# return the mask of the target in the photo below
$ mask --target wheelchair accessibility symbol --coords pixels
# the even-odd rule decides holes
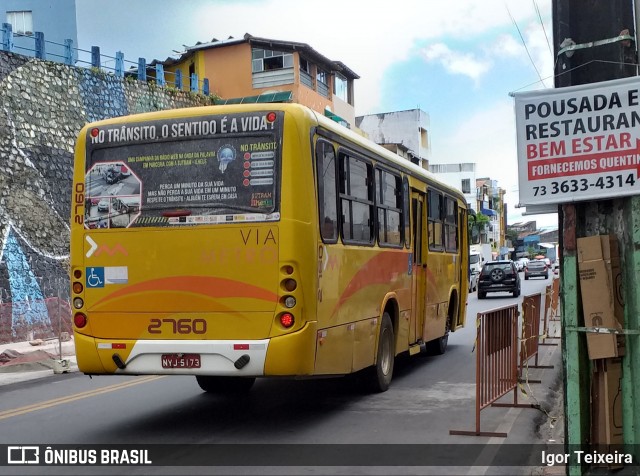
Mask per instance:
[[[104,267],[89,267],[86,271],[86,284],[87,288],[99,288],[104,287],[105,283],[104,272]]]

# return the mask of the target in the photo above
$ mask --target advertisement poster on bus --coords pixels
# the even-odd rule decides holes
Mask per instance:
[[[626,196],[640,193],[640,79],[634,77],[624,79],[571,87],[514,94],[517,138],[520,204],[524,206],[529,205],[552,204]]]
[[[282,114],[272,113],[272,117],[255,113],[199,117],[140,123],[117,127],[107,125],[89,130],[85,185],[89,199],[86,208],[85,225],[90,228],[99,227],[164,226],[270,220],[278,218],[276,193],[282,122]]]

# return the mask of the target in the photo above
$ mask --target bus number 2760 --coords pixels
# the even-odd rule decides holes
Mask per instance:
[[[163,331],[175,334],[205,334],[207,330],[207,322],[203,319],[192,319],[188,318],[176,319],[167,318],[163,319],[154,319],[156,318],[150,320],[150,324],[147,331],[151,334],[161,334]]]

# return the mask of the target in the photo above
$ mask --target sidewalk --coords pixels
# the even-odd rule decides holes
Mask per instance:
[[[20,382],[41,378],[58,373],[74,372],[78,371],[73,338],[60,343],[58,339],[43,341],[31,341],[35,343],[42,342],[38,345],[33,345],[29,342],[19,342],[0,345],[0,386]],[[59,352],[62,351],[62,360]]]

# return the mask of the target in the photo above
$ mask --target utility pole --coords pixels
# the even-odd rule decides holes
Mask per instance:
[[[625,307],[625,329],[640,329],[640,290],[636,278],[640,265],[640,220],[640,197],[633,197],[560,205],[558,210],[562,261],[562,294],[563,360],[565,376],[565,440],[567,445],[584,445],[590,441],[591,412],[590,397],[592,362],[588,360],[585,333],[575,330],[584,325],[580,303],[576,238],[601,234],[615,234],[620,244]],[[636,49],[633,0],[552,0],[556,88],[612,80],[636,75]],[[640,444],[640,389],[635,389],[634,380],[640,379],[640,336],[626,335],[626,355],[623,359],[622,408],[625,445]],[[570,465],[567,474],[581,475],[583,468],[577,465]],[[640,456],[635,445],[636,459]],[[575,49],[565,50],[573,44]]]

